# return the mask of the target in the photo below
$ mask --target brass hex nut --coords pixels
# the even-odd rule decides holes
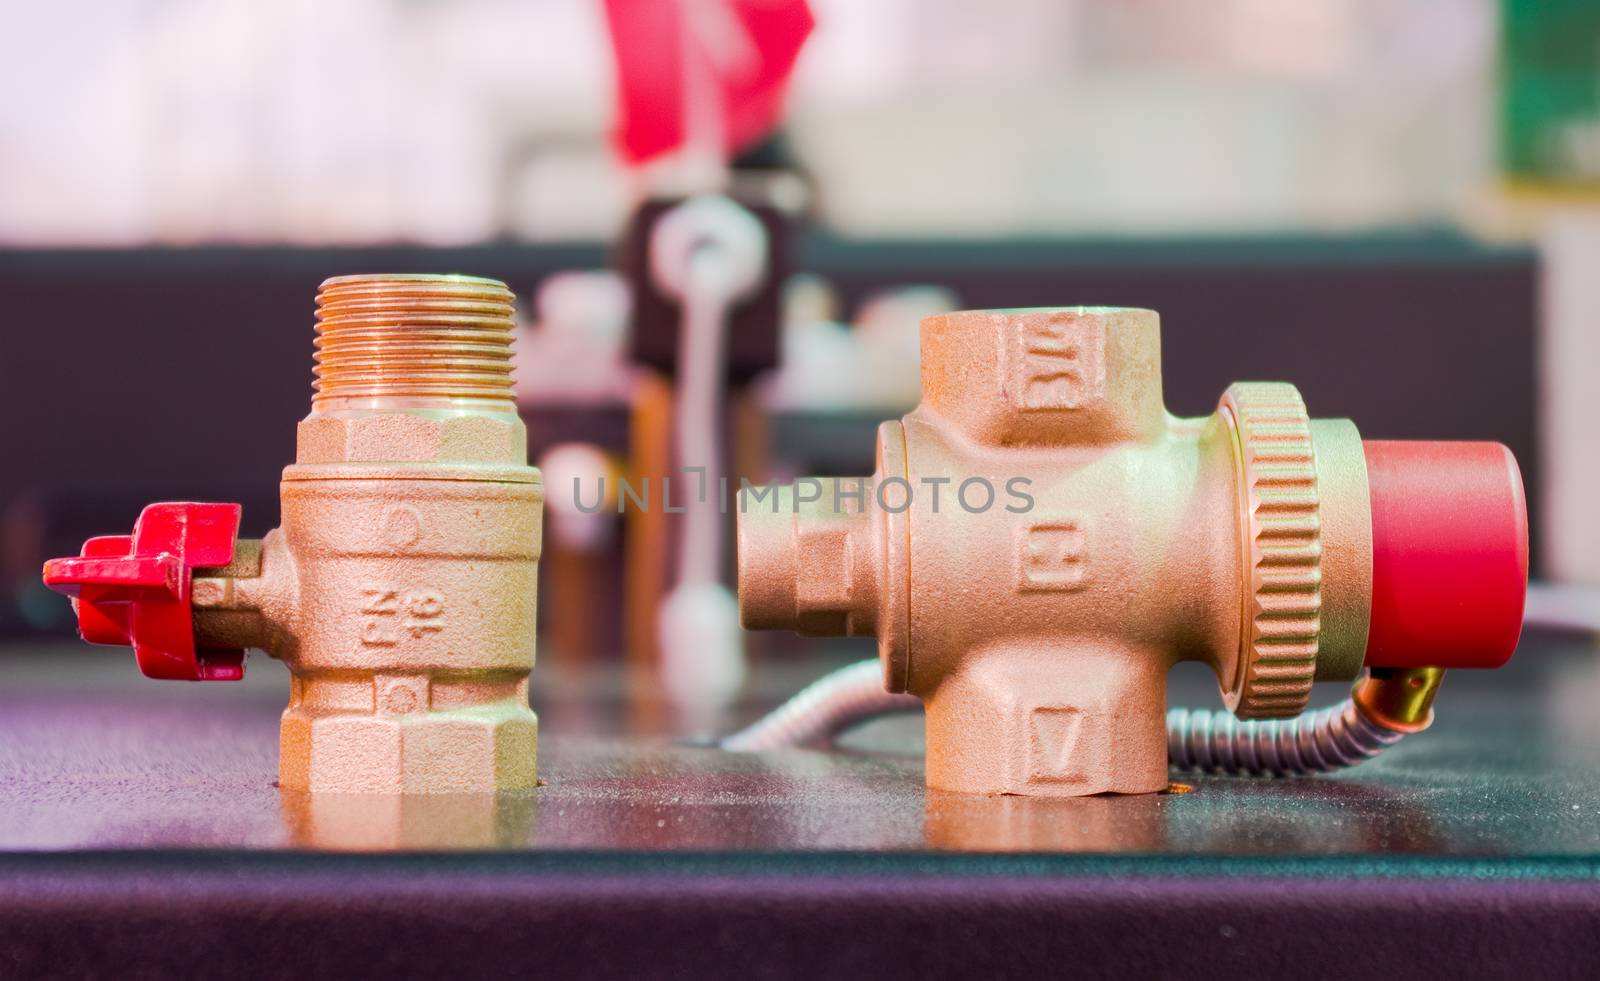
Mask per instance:
[[[526,429],[514,414],[456,414],[427,410],[404,412],[342,415],[321,412],[300,421],[297,431],[297,461],[301,463],[502,463],[523,461],[526,451]]]
[[[283,718],[280,739],[280,784],[284,789],[331,793],[480,793],[530,788],[536,785],[537,720],[530,709],[493,705],[444,711],[410,711],[400,714],[371,714],[346,712],[317,714],[290,709]],[[391,692],[387,701],[402,709],[403,696]]]

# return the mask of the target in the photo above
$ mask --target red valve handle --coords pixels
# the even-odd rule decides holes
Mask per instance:
[[[191,593],[194,568],[227,565],[232,560],[243,508],[238,504],[174,502],[148,505],[141,514],[131,536],[101,536],[86,541],[79,556],[46,561],[42,580],[50,589],[75,597],[81,638],[96,645],[133,646],[139,669],[148,677],[169,680],[237,680],[243,677],[245,650],[228,648],[196,648]]]

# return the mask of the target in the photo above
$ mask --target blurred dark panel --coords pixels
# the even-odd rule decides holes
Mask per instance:
[[[273,484],[294,453],[294,425],[310,408],[314,296],[322,278],[352,272],[467,272],[506,279],[523,299],[550,270],[602,265],[605,251],[597,246],[568,248],[398,249],[367,250],[209,249],[199,250],[0,252],[0,310],[9,322],[0,410],[8,432],[7,465],[0,473],[0,510],[29,487],[94,487],[108,482],[142,485],[166,496],[192,497],[209,487]],[[245,531],[255,535],[276,524],[276,513],[245,513]]]
[[[281,468],[294,457],[295,424],[309,409],[315,291],[326,276],[355,272],[466,272],[503,278],[524,298],[550,270],[599,266],[605,250],[593,247],[431,249],[413,248],[314,250],[251,248],[0,252],[0,308],[8,326],[0,364],[0,417],[7,439],[0,489],[0,628],[56,628],[67,607],[37,594],[37,555],[29,555],[29,541],[71,551],[86,534],[127,531],[145,502],[163,499],[235,500],[245,502],[243,533],[258,536],[278,523],[276,488]]]
[[[0,629],[24,623],[17,604],[36,573],[36,549],[129,527],[143,502],[161,498],[245,500],[245,533],[258,535],[277,522],[274,494],[280,468],[293,457],[294,424],[309,408],[314,293],[323,277],[358,272],[465,272],[507,280],[524,304],[543,277],[557,270],[602,266],[608,249],[598,244],[356,249],[217,248],[110,251],[0,251],[0,313],[7,327],[0,356],[0,425],[7,436],[0,489]],[[1314,416],[1352,416],[1366,436],[1498,439],[1517,452],[1536,509],[1538,469],[1535,453],[1535,259],[1527,249],[1487,249],[1449,235],[1417,234],[1370,237],[1133,242],[1029,241],[997,243],[855,242],[815,235],[801,242],[799,267],[834,281],[849,306],[880,287],[926,282],[953,288],[967,307],[1086,304],[1147,306],[1163,314],[1167,403],[1177,413],[1207,413],[1228,381],[1275,377],[1300,384]]]

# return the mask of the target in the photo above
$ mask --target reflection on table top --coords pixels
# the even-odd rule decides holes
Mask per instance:
[[[287,694],[282,666],[256,655],[242,684],[163,685],[138,677],[130,659],[73,645],[0,648],[0,851],[84,849],[231,849],[802,852],[875,851],[1071,852],[1289,856],[1406,854],[1441,857],[1600,856],[1600,684],[1600,656],[1581,641],[1527,641],[1513,668],[1495,674],[1454,673],[1444,683],[1436,727],[1346,775],[1296,780],[1181,777],[1192,792],[1067,800],[963,796],[924,790],[919,717],[881,719],[847,735],[836,751],[798,750],[762,755],[728,754],[687,741],[642,686],[611,670],[565,675],[539,668],[534,685],[541,722],[540,770],[547,784],[533,793],[495,796],[337,797],[280,792],[275,786],[277,715]],[[818,657],[759,665],[751,699],[713,727],[732,727],[838,661]],[[1173,704],[1216,705],[1216,691],[1202,671],[1185,665],[1172,678]]]

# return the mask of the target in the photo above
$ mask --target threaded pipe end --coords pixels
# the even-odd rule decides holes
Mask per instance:
[[[408,405],[465,401],[502,403],[507,410],[513,406],[512,375],[513,295],[502,281],[458,275],[350,275],[324,280],[317,293],[317,328],[313,409],[329,408],[349,400],[402,402]]]

